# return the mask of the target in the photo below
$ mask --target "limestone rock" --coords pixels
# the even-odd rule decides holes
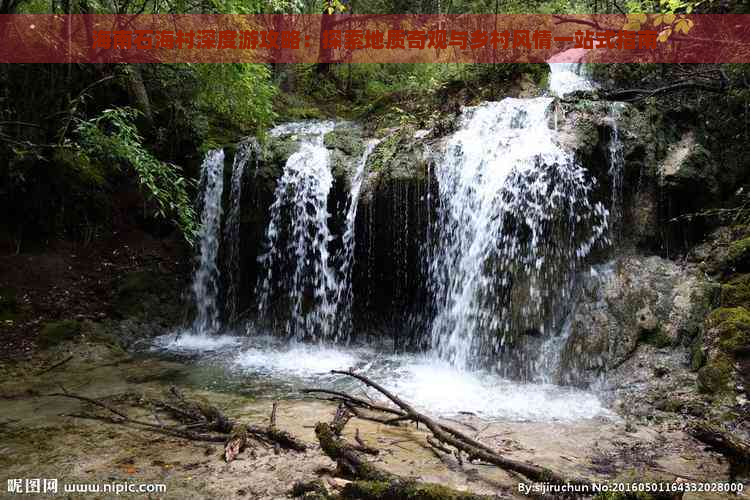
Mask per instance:
[[[697,336],[702,333],[703,319],[709,310],[712,296],[711,288],[697,270],[692,268],[684,269],[676,263],[657,257],[628,256],[596,269],[583,278],[579,301],[571,315],[571,332],[563,354],[561,376],[564,382],[585,385],[592,382],[602,373],[613,370],[627,361],[642,343],[658,348],[683,349]]]

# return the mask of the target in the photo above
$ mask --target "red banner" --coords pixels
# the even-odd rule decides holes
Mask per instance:
[[[750,15],[683,15],[661,14],[611,15],[344,15],[44,15],[0,15],[0,63],[128,63],[171,62],[210,63],[233,62],[260,63],[323,63],[340,62],[363,63],[451,63],[572,62],[583,60],[588,62],[737,63],[750,62]]]

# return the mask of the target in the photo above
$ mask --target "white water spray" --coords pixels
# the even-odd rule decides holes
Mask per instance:
[[[340,267],[339,280],[336,295],[336,302],[338,306],[338,319],[341,336],[348,336],[351,330],[351,305],[353,301],[352,276],[352,269],[354,261],[355,239],[355,224],[362,184],[366,176],[366,166],[370,155],[380,141],[371,139],[367,144],[364,152],[358,163],[351,181],[345,225],[345,229],[342,239],[342,249],[339,257]]]
[[[617,234],[621,229],[623,202],[624,166],[624,150],[620,135],[618,124],[619,115],[624,105],[623,103],[612,103],[610,109],[610,115],[612,130],[608,151],[609,169],[609,173],[612,185],[611,214],[611,225],[613,229],[613,233]]]
[[[437,313],[432,325],[432,347],[439,357],[458,367],[478,367],[487,359],[498,359],[505,345],[514,342],[528,330],[546,336],[545,327],[557,304],[563,304],[570,299],[572,274],[578,261],[586,256],[594,245],[606,239],[607,211],[601,204],[590,204],[589,197],[593,182],[571,156],[556,144],[555,132],[549,128],[547,112],[552,98],[508,99],[465,109],[460,129],[449,139],[442,162],[435,167],[440,199],[436,230],[439,240],[438,250],[430,268],[432,293],[436,300]],[[534,368],[533,354],[516,351],[515,356],[522,367],[500,366],[502,373],[528,375]]]
[[[230,321],[236,321],[238,310],[240,280],[241,274],[240,251],[241,236],[240,232],[241,220],[242,186],[246,164],[253,158],[257,164],[260,151],[260,146],[256,139],[252,138],[238,146],[233,162],[229,203],[229,208],[225,222],[224,239],[227,246],[226,267],[227,271],[227,282],[226,305],[227,316]]]
[[[270,222],[266,232],[267,252],[258,258],[265,271],[257,286],[258,308],[261,319],[269,320],[276,297],[288,297],[290,314],[285,325],[286,335],[300,340],[306,337],[330,339],[335,332],[334,321],[336,306],[334,299],[337,280],[330,263],[328,245],[332,238],[328,226],[328,196],[333,183],[329,162],[329,153],[323,142],[325,134],[334,128],[333,122],[307,122],[286,124],[272,130],[270,135],[296,134],[300,136],[300,149],[289,157],[275,189],[275,199],[270,209]]]
[[[586,68],[582,62],[587,50],[581,48],[577,49],[573,48],[557,54],[547,61],[550,67],[549,82],[549,89],[552,94],[561,97],[576,91],[590,91],[594,88],[591,82],[583,76]]]
[[[201,228],[198,236],[199,258],[199,264],[194,275],[192,290],[196,307],[196,316],[191,328],[192,334],[203,335],[212,335],[218,332],[220,327],[217,297],[220,280],[220,272],[217,266],[217,259],[219,250],[220,232],[222,212],[222,203],[224,160],[224,152],[220,149],[207,152],[202,167],[200,184],[202,193],[201,204]]]

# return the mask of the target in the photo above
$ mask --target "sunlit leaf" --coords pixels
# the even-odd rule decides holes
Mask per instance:
[[[661,31],[656,39],[660,42],[666,42],[671,34],[672,32],[672,28],[668,28]]]
[[[638,23],[638,26],[647,22],[647,15],[642,13],[635,13],[633,14],[628,14],[627,16],[629,24],[630,23]]]

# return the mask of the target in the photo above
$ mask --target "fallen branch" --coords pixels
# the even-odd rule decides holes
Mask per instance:
[[[366,480],[387,481],[394,479],[394,476],[373,466],[360,457],[359,453],[349,444],[338,436],[333,428],[335,424],[321,423],[316,424],[315,432],[324,453],[337,463],[339,468],[339,472],[345,476]]]
[[[532,480],[562,484],[591,485],[588,481],[579,478],[562,475],[551,470],[531,463],[521,462],[506,458],[488,446],[453,428],[435,421],[431,418],[415,410],[412,406],[377,383],[363,375],[349,371],[332,370],[332,373],[353,377],[379,392],[401,409],[403,414],[416,423],[423,423],[440,442],[452,446],[461,452],[466,453],[470,460],[480,460],[497,466],[503,469],[519,473]]]
[[[360,452],[372,455],[379,455],[379,450],[373,447],[367,445],[360,436],[359,429],[358,427],[355,432],[355,440],[358,445],[356,448]]]
[[[125,412],[111,405],[96,399],[70,393],[62,387],[62,392],[49,394],[50,397],[64,397],[85,402],[109,412],[111,416],[88,414],[67,414],[71,417],[102,421],[107,423],[125,425],[165,435],[194,441],[215,442],[225,443],[225,458],[228,462],[233,460],[241,451],[249,446],[251,438],[264,444],[268,443],[276,447],[277,454],[279,447],[296,451],[305,451],[308,445],[291,434],[276,427],[276,404],[273,408],[270,423],[267,427],[243,424],[227,418],[214,406],[203,400],[188,400],[180,392],[173,388],[170,392],[174,400],[173,402],[140,400],[143,405],[151,409],[158,423],[154,423],[132,418]],[[181,425],[165,425],[153,408],[158,408],[172,416]]]
[[[224,435],[214,435],[198,433],[172,427],[163,427],[135,420],[110,417],[98,415],[84,414],[60,414],[64,416],[81,419],[95,420],[112,424],[117,424],[136,427],[140,430],[144,430],[169,436],[181,438],[193,441],[221,443],[225,442],[228,438]]]
[[[300,392],[308,394],[313,394],[317,393],[330,395],[335,397],[328,399],[331,400],[337,400],[343,402],[348,402],[367,409],[392,414],[398,416],[402,416],[404,415],[403,411],[382,405],[338,391],[314,388],[312,389],[302,389]]]
[[[345,483],[338,496],[329,496],[318,482],[305,485],[296,484],[293,493],[298,494],[308,490],[318,494],[318,498],[332,498],[370,500],[390,500],[394,499],[433,500],[444,498],[455,500],[490,500],[498,497],[481,495],[455,490],[441,485],[402,478],[379,468],[363,459],[354,447],[337,435],[333,429],[339,425],[336,416],[331,424],[321,422],[316,425],[315,431],[323,452],[338,464],[339,471],[355,480]]]
[[[726,87],[722,85],[721,86],[711,85],[704,83],[690,80],[688,81],[683,81],[660,87],[653,89],[628,89],[605,92],[600,91],[601,98],[608,100],[631,102],[636,101],[655,96],[680,90],[693,89],[719,93],[726,91]]]

